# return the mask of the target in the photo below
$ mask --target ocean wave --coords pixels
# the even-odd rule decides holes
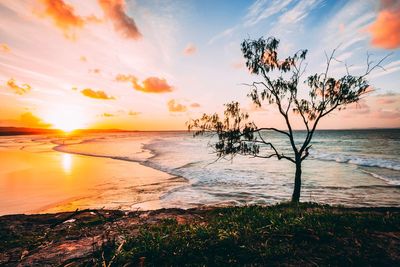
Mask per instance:
[[[97,157],[104,158],[108,158],[116,160],[128,161],[133,162],[142,163],[147,160],[146,159],[146,158],[139,157],[125,156],[117,156],[105,153],[98,153],[92,152],[78,151],[70,149],[70,145],[76,145],[76,144],[66,145],[68,144],[64,145],[58,145],[54,147],[53,146],[53,150],[60,152],[85,156]],[[82,144],[83,143],[79,143],[77,144]]]
[[[310,152],[311,157],[318,160],[331,161],[335,161],[341,163],[348,163],[357,165],[361,166],[372,167],[384,168],[393,170],[400,171],[400,162],[398,161],[388,159],[370,158],[359,156],[349,155],[337,153],[325,153],[314,151]]]
[[[391,179],[382,175],[376,174],[376,173],[364,170],[361,170],[361,171],[370,175],[376,178],[384,181],[391,185],[398,186],[400,186],[400,179],[398,180]]]

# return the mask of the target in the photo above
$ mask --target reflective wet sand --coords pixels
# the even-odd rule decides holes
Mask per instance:
[[[162,172],[146,167],[134,162],[127,162],[105,158],[99,158],[63,153],[45,149],[33,152],[28,149],[22,150],[16,147],[0,147],[0,215],[22,213],[39,213],[54,212],[87,208],[126,209],[155,209],[160,208],[160,196],[168,190],[186,183],[184,179],[172,176]]]

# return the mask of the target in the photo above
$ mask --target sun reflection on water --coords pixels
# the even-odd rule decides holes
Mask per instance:
[[[64,153],[62,156],[62,166],[65,173],[70,174],[72,165],[72,155],[70,154]]]

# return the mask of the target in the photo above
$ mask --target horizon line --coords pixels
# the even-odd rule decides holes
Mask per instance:
[[[130,129],[108,128],[81,128],[73,130],[67,132],[68,133],[83,131],[94,131],[125,132],[188,132],[188,129],[174,129],[161,130],[163,129],[157,130],[140,130]],[[316,129],[316,131],[329,131],[352,130],[391,130],[400,129],[400,126],[396,127],[379,127],[357,128],[330,128]],[[30,131],[55,131],[66,132],[64,130],[56,128],[38,128],[30,127],[8,126],[0,126],[0,131],[3,130],[12,128],[15,131],[21,130]],[[293,129],[293,131],[306,131],[306,129]],[[6,133],[7,131],[2,132]]]

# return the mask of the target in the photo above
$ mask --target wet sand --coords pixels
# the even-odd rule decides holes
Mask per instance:
[[[185,179],[177,177],[143,166],[138,163],[122,161],[106,158],[91,157],[54,151],[49,146],[45,149],[28,149],[13,147],[0,147],[0,215],[26,213],[24,214],[70,211],[78,209],[95,208],[134,210],[138,209],[149,210],[162,208],[159,198],[169,190],[187,183]]]

